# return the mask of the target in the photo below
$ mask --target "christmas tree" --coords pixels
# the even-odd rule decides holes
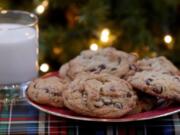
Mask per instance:
[[[107,47],[111,46],[129,52],[137,53],[141,57],[152,57],[162,55],[164,55],[174,62],[178,67],[180,64],[180,59],[179,55],[180,49],[180,1],[178,0],[136,0],[69,0],[65,1],[61,0],[31,0],[27,1],[21,0],[15,0],[13,1],[7,0],[5,1],[1,1],[0,5],[0,9],[9,9],[24,10],[35,13],[39,16],[40,40],[40,46],[39,44],[40,52],[39,57],[40,65],[46,63],[45,67],[50,66],[50,71],[54,70],[58,70],[61,65],[80,53],[84,49],[89,49],[95,50],[99,47]]]

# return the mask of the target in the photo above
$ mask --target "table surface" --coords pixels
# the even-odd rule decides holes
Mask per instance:
[[[111,123],[93,122],[89,122],[73,120],[63,118],[50,115],[39,110],[27,103],[26,99],[22,99],[14,103],[0,103],[0,135],[9,134],[14,134],[21,135],[26,134],[33,135],[37,134],[44,135],[42,134],[72,135],[144,135],[180,135],[180,113],[176,113],[176,114],[165,117],[160,118],[146,121],[133,122],[119,123]]]

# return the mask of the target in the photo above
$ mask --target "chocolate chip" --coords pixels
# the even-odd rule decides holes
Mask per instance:
[[[180,77],[175,76],[174,79],[180,82]]]
[[[92,56],[89,56],[88,59],[92,59]]]
[[[137,68],[134,64],[131,65],[129,65],[129,69],[131,70],[135,70],[136,72]]]
[[[107,98],[102,98],[102,102],[103,101],[105,105],[108,105],[112,103],[111,99]]]
[[[127,94],[127,97],[131,97],[132,95],[129,91]]]
[[[88,97],[87,93],[83,92],[82,95],[82,100],[86,102],[87,100],[87,95]]]
[[[152,89],[153,91],[154,92],[158,94],[161,94],[163,91],[163,87],[161,86],[159,87],[157,87]]]
[[[37,88],[38,90],[36,82],[33,86],[36,90]]]
[[[97,69],[93,68],[88,70],[91,72],[97,71],[95,70]]]
[[[123,107],[124,106],[120,103],[115,103],[114,106],[119,109],[122,109]]]
[[[106,66],[103,64],[99,65],[98,68],[100,68],[102,70],[106,69]]]
[[[84,91],[82,93],[82,97],[85,98],[87,98],[88,94]]]
[[[100,88],[100,93],[103,93],[103,88]]]
[[[117,70],[117,68],[111,68],[111,71]]]
[[[145,82],[147,85],[151,85],[149,84],[154,80],[151,78],[147,78],[149,79],[145,80]]]
[[[115,90],[114,86],[111,86],[109,90],[111,91],[115,91]]]
[[[118,61],[119,65],[121,62],[121,58],[119,56]]]
[[[136,66],[136,71],[138,72],[142,72],[144,70],[139,67],[138,66],[138,69]]]
[[[58,93],[52,92],[51,95],[56,96],[61,96],[61,93]]]
[[[49,93],[49,89],[48,88],[44,88],[45,92],[45,93]]]

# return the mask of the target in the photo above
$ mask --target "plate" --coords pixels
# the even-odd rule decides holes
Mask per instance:
[[[165,116],[172,115],[172,114],[180,112],[180,106],[178,105],[172,104],[168,106],[160,107],[158,107],[153,110],[146,112],[139,113],[137,114],[129,115],[118,118],[109,118],[107,119],[103,118],[99,118],[84,116],[77,114],[72,111],[71,111],[66,108],[58,108],[45,105],[38,104],[34,102],[25,94],[28,102],[30,104],[36,108],[44,112],[57,116],[70,119],[86,121],[106,122],[128,122],[137,121],[148,120],[156,118],[164,117]],[[53,76],[58,76],[58,73],[56,72],[51,72],[53,73],[49,73],[42,77],[45,78]]]

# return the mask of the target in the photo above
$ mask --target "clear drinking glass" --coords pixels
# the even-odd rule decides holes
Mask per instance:
[[[11,10],[1,10],[0,13],[0,100],[4,99],[8,100],[13,98],[16,97],[20,97],[24,95],[22,95],[22,91],[21,89],[25,87],[29,81],[38,76],[38,20],[37,16],[31,13],[23,11]]]

